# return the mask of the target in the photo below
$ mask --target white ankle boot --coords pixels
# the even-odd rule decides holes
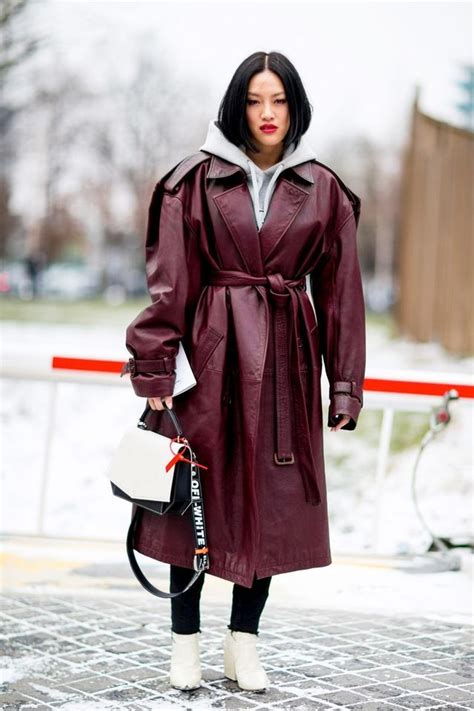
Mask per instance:
[[[262,690],[271,684],[269,679],[261,664],[256,647],[257,635],[245,632],[230,630],[228,627],[224,642],[224,672],[226,677],[237,682],[239,687],[244,690]]]
[[[201,668],[199,652],[199,638],[200,632],[189,634],[178,634],[171,630],[172,638],[172,647],[170,671],[170,684],[175,688],[186,690],[200,687],[201,677]]]

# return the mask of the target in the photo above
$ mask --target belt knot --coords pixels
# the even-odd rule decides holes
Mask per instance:
[[[266,275],[267,281],[269,285],[272,299],[276,306],[281,308],[286,306],[290,298],[290,294],[288,290],[284,279],[281,273],[271,273]]]

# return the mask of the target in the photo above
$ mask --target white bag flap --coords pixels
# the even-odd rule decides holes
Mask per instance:
[[[170,501],[174,470],[175,464],[166,472],[166,466],[182,446],[178,443],[172,444],[173,452],[170,447],[170,439],[154,431],[142,429],[136,426],[125,431],[113,456],[107,471],[107,477],[130,497],[136,499],[144,499],[158,501]]]

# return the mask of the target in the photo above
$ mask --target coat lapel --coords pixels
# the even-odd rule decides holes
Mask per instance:
[[[264,265],[301,209],[308,196],[309,192],[281,175],[277,180],[265,220],[260,230],[258,230],[254,214],[252,199],[246,180],[246,175],[241,167],[213,155],[206,178],[218,179],[227,177],[237,172],[242,174],[243,182],[213,197],[214,201],[249,272],[259,274],[264,274]],[[298,176],[309,183],[314,183],[309,161],[289,169],[294,171]]]
[[[245,181],[217,195],[213,199],[250,274],[263,275],[263,262],[259,236],[253,210],[252,199]]]
[[[265,220],[259,231],[259,235],[263,261],[266,262],[277,246],[293,221],[297,216],[308,196],[309,192],[283,177],[277,179],[274,192],[272,196]]]

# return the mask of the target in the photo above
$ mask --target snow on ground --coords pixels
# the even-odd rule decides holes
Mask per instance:
[[[136,398],[129,383],[121,387],[65,383],[58,386],[54,435],[47,477],[45,534],[123,540],[130,516],[129,505],[113,496],[105,473],[110,456],[121,432],[137,419],[145,400]],[[36,531],[44,460],[47,417],[52,393],[51,383],[2,379],[1,413],[3,438],[2,473],[3,507],[1,529],[9,532],[30,533]],[[357,429],[353,432],[333,433],[325,426],[326,470],[331,521],[332,552],[368,552],[374,540],[375,473],[380,413],[370,408],[371,394],[367,393]],[[423,516],[437,534],[466,536],[470,532],[472,483],[472,407],[460,402],[452,405],[452,422],[423,453],[419,467],[417,491]],[[2,351],[6,362],[13,357],[23,363],[47,365],[52,355],[93,357],[126,360],[128,356],[124,342],[124,329],[114,327],[3,322],[2,327]],[[409,415],[397,413],[396,418],[402,431],[412,428],[416,436],[410,447],[391,452],[384,486],[379,530],[380,552],[424,552],[431,539],[417,518],[410,492],[411,472],[417,453],[417,445],[428,424],[428,414],[420,413]],[[460,377],[471,377],[474,359],[455,358],[435,344],[416,344],[404,339],[390,340],[385,328],[368,328],[367,354],[367,377],[373,369],[420,370],[420,377],[438,371],[458,373]],[[326,418],[327,386],[323,386],[323,402]]]

